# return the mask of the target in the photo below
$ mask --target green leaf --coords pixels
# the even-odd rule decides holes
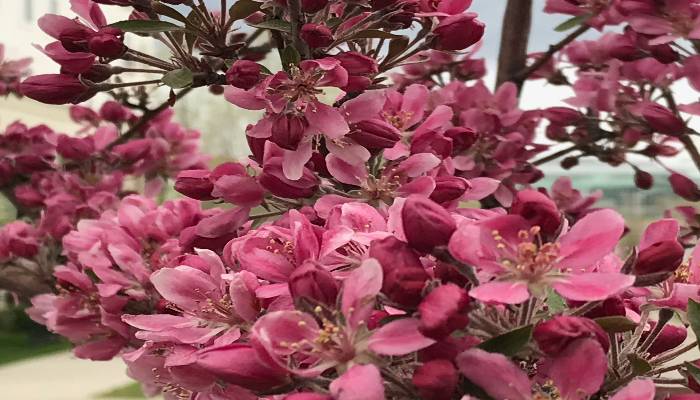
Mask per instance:
[[[301,60],[301,56],[299,52],[292,46],[288,46],[283,49],[280,53],[281,60],[283,68],[288,71],[290,66],[299,64]]]
[[[184,30],[184,28],[169,22],[164,21],[146,20],[128,20],[114,23],[109,25],[111,27],[118,28],[126,32],[139,33],[154,33],[175,31],[180,30]]]
[[[185,16],[175,9],[169,6],[159,2],[153,2],[152,5],[153,10],[160,15],[166,16],[173,19],[186,24],[189,22]]]
[[[366,30],[360,31],[352,35],[348,40],[359,39],[369,38],[388,39],[398,39],[403,36],[390,33],[382,30],[374,29],[368,29]]]
[[[181,69],[173,70],[164,75],[161,81],[168,86],[174,89],[179,89],[187,87],[193,84],[193,75],[192,71],[186,68]]]
[[[700,337],[700,303],[696,302],[689,298],[687,309],[687,318],[694,333],[696,337]]]
[[[643,375],[652,370],[651,364],[646,360],[640,357],[639,355],[633,353],[627,355],[630,365],[635,376],[639,376]]]
[[[229,15],[232,20],[238,20],[246,18],[252,14],[260,10],[261,3],[256,2],[251,0],[239,0],[230,7],[229,11]]]
[[[262,29],[266,29],[275,30],[286,32],[291,32],[291,24],[286,21],[278,19],[272,19],[274,20],[269,20],[256,24],[249,24],[250,26]]]
[[[621,316],[608,316],[594,319],[595,322],[605,331],[609,333],[618,333],[625,332],[633,330],[637,328],[637,324],[633,321],[628,318]]]
[[[506,356],[513,356],[519,352],[529,341],[532,335],[533,325],[527,325],[527,326],[516,329],[490,339],[482,343],[477,347],[489,352],[502,354]]]
[[[547,294],[546,303],[548,307],[548,310],[551,315],[558,314],[566,310],[567,309],[567,305],[563,298],[554,291],[550,289]]]
[[[582,14],[584,15],[575,16],[565,21],[553,29],[557,32],[563,32],[571,29],[575,27],[580,25],[588,19],[590,18],[591,14]]]

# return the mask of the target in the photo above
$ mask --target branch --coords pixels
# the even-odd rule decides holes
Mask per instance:
[[[532,64],[515,75],[514,80],[519,86],[531,75],[549,61],[555,54],[588,30],[590,26],[586,24],[582,24],[574,31],[559,42],[549,47],[548,51],[543,54],[535,60]]]
[[[155,109],[145,112],[139,120],[127,131],[111,143],[104,150],[108,151],[121,144],[125,143],[138,135],[141,129],[149,122],[170,106],[172,102],[168,100]],[[179,100],[191,91],[192,87],[181,90],[175,97],[175,100]]]
[[[554,160],[571,152],[578,149],[578,145],[573,145],[573,146],[566,148],[539,159],[532,162],[533,165],[538,166],[546,163],[550,161]]]
[[[514,81],[520,89],[523,80],[518,81],[515,79],[518,73],[525,68],[527,59],[527,50],[531,25],[532,7],[532,0],[508,0],[507,7],[503,19],[499,57],[498,64],[498,71],[496,83],[497,87],[508,81]]]
[[[304,59],[310,58],[309,49],[300,37],[300,32],[303,21],[300,0],[288,0],[288,7],[290,18],[292,41],[293,46],[297,49]]]

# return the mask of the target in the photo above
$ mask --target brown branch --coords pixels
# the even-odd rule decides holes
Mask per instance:
[[[508,81],[515,81],[519,88],[522,84],[522,81],[516,81],[516,75],[525,68],[527,59],[527,50],[529,39],[531,25],[532,9],[532,0],[508,0],[507,7],[503,19],[499,57],[498,62],[497,87]]]
[[[533,165],[538,166],[554,160],[565,155],[570,153],[575,150],[579,149],[578,145],[573,145],[573,146],[566,148],[539,159],[532,162]]]
[[[137,122],[127,131],[111,143],[104,150],[108,151],[119,145],[124,143],[138,136],[142,128],[166,109],[171,106],[171,101],[168,100],[155,109],[145,112]],[[179,100],[192,90],[192,87],[181,90],[174,99]]]
[[[553,45],[550,45],[549,49],[535,60],[532,64],[514,76],[514,80],[520,87],[526,79],[549,61],[555,54],[588,30],[590,26],[586,24],[582,24],[574,31],[559,42]]]
[[[296,50],[301,54],[303,59],[308,59],[310,55],[308,46],[301,40],[300,33],[303,22],[303,14],[301,10],[301,5],[300,0],[288,0],[288,8],[290,16],[291,34],[292,43]]]

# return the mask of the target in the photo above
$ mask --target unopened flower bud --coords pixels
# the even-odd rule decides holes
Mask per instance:
[[[86,100],[90,90],[75,77],[71,75],[61,74],[34,75],[21,82],[20,89],[23,95],[42,103],[59,105],[78,102],[82,100]]]
[[[252,61],[244,60],[238,60],[229,68],[226,74],[226,80],[231,85],[243,89],[248,90],[255,86],[262,78],[262,72],[260,65]]]
[[[683,175],[676,173],[672,173],[668,178],[674,193],[688,201],[700,201],[700,189],[695,182]]]
[[[583,338],[592,338],[597,340],[606,353],[610,346],[608,335],[599,325],[592,320],[585,318],[569,316],[558,316],[537,325],[533,331],[533,337],[542,351],[547,354],[555,356],[561,353],[569,344],[575,340]]]
[[[542,232],[546,234],[552,234],[558,229],[561,223],[561,214],[555,202],[544,194],[538,191],[529,189],[518,192],[513,202],[511,209],[511,214],[519,215],[528,221],[529,223],[540,227]]]
[[[578,165],[579,163],[579,157],[575,157],[571,156],[573,157],[567,157],[563,159],[560,163],[561,167],[564,169],[570,169]]]
[[[681,345],[687,337],[687,328],[670,324],[665,324],[660,333],[649,348],[648,351],[650,355],[654,356],[675,348]],[[643,342],[648,336],[651,331],[645,331],[640,340]],[[652,331],[656,322],[652,323]]]
[[[434,247],[438,246],[447,245],[452,234],[456,229],[456,224],[450,213],[441,206],[428,198],[418,195],[412,195],[407,198],[404,204],[402,212],[403,227],[406,238],[410,246],[422,252],[430,252]]]
[[[332,275],[327,271],[311,262],[306,262],[292,273],[289,279],[289,289],[292,296],[295,300],[305,298],[328,305],[335,305],[338,292],[338,286]]]
[[[684,247],[676,240],[666,240],[654,243],[644,249],[638,254],[634,269],[635,274],[642,275],[664,272],[674,272],[683,261],[684,253]]]
[[[582,118],[582,114],[578,111],[574,109],[566,107],[551,107],[544,110],[543,113],[544,117],[550,121],[558,125],[565,126],[573,125],[577,122]]]
[[[404,242],[392,236],[382,239],[373,241],[370,246],[369,256],[378,260],[382,267],[384,276],[382,286],[382,290],[391,300],[400,304],[413,307],[418,305],[421,300],[421,293],[428,277],[417,253]]]
[[[302,39],[312,48],[323,48],[333,43],[333,33],[328,27],[318,24],[308,23],[303,25],[299,34]]]
[[[477,43],[482,38],[485,29],[485,25],[477,19],[475,13],[461,13],[444,18],[433,32],[435,36],[433,43],[434,49],[453,51],[462,50]]]
[[[301,0],[301,8],[303,12],[308,13],[315,13],[321,10],[326,7],[330,0]]]
[[[635,172],[634,181],[636,186],[641,189],[646,190],[650,189],[653,185],[654,181],[653,176],[649,173],[640,169],[636,169]]]
[[[370,150],[375,150],[393,147],[401,137],[400,131],[395,127],[387,122],[376,119],[360,121],[353,125],[353,129],[349,136],[356,142],[362,146]]]
[[[292,150],[296,150],[303,137],[308,125],[305,119],[300,116],[289,114],[285,114],[283,115],[279,115],[273,122],[271,129],[271,141],[285,149]]]
[[[90,157],[90,155],[94,152],[95,148],[93,141],[91,137],[83,138],[77,138],[64,135],[58,136],[57,145],[57,151],[62,157],[73,160],[84,160]]]
[[[462,197],[466,191],[470,186],[468,182],[465,179],[453,176],[441,176],[435,178],[435,188],[431,194],[430,199],[438,203],[444,203],[456,200]]]
[[[685,130],[685,123],[669,109],[656,103],[652,103],[645,106],[642,111],[642,115],[644,119],[649,125],[654,130],[661,133],[674,136],[680,136]]]
[[[418,307],[420,314],[420,324],[419,328],[422,334],[437,340],[443,339],[456,330],[464,328],[468,324],[467,308],[469,301],[466,291],[453,283],[448,283],[434,288],[423,300]]]
[[[182,171],[177,175],[174,187],[176,191],[186,196],[200,201],[213,200],[214,198],[211,194],[214,186],[210,179],[210,171],[201,169],[199,170],[186,170]]]
[[[435,400],[448,400],[452,399],[459,380],[459,375],[454,365],[451,361],[443,359],[439,359],[426,362],[415,370],[412,380],[421,398]]]
[[[120,29],[108,27],[103,27],[98,32],[91,36],[88,43],[89,51],[97,56],[107,58],[117,58],[123,54],[126,49],[126,47],[123,42],[123,33]]]

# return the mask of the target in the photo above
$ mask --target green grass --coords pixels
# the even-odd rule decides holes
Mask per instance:
[[[132,383],[127,385],[113,389],[107,392],[100,394],[95,398],[99,399],[144,399],[146,398],[143,393],[139,384],[137,383]]]
[[[0,365],[18,361],[25,359],[67,350],[70,348],[70,344],[65,341],[52,339],[38,341],[25,334],[12,332],[0,332]]]

